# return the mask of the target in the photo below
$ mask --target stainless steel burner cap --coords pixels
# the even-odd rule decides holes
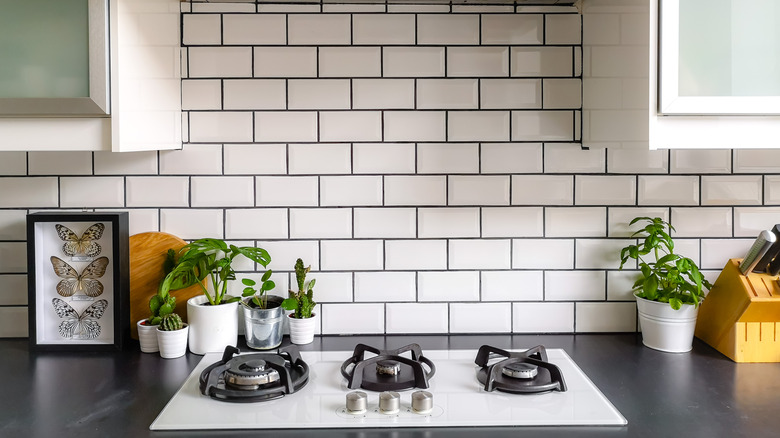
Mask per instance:
[[[396,375],[400,373],[401,368],[400,363],[392,360],[384,360],[376,362],[376,368],[377,374]]]
[[[535,377],[538,373],[538,366],[522,362],[506,364],[502,369],[502,374],[509,377],[521,379],[531,379]]]
[[[226,385],[242,389],[257,389],[259,386],[279,381],[280,377],[279,372],[272,368],[267,368],[267,364],[265,360],[259,359],[254,359],[239,363],[237,367],[225,369],[224,377]]]

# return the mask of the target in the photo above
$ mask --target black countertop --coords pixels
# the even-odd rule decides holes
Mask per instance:
[[[520,349],[542,344],[549,348],[563,348],[629,422],[625,427],[540,427],[387,429],[234,431],[212,432],[150,432],[149,426],[203,356],[188,353],[182,358],[167,360],[156,354],[143,354],[137,349],[120,352],[30,352],[27,340],[0,340],[0,371],[5,378],[0,399],[0,437],[89,437],[96,436],[169,437],[212,436],[295,437],[395,437],[455,438],[479,436],[489,437],[780,437],[780,364],[737,364],[698,340],[694,340],[694,351],[682,354],[662,353],[642,346],[640,336],[632,334],[594,334],[588,335],[403,336],[320,337],[301,350],[352,350],[357,341],[383,348],[396,348],[416,341],[424,350],[443,349],[475,349],[484,344],[509,349]]]

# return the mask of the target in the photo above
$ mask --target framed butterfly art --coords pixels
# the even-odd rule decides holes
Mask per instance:
[[[31,348],[38,350],[121,350],[129,341],[129,247],[128,212],[92,213],[41,212],[27,215],[27,234],[29,334]]]

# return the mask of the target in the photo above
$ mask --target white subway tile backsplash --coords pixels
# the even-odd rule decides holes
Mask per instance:
[[[416,81],[416,94],[417,108],[422,109],[470,109],[477,108],[479,104],[478,99],[479,94],[478,89],[478,80],[474,79],[420,79]]]
[[[407,143],[362,143],[353,145],[352,157],[353,161],[353,173],[358,174],[406,174],[415,172],[416,164],[416,149],[415,144]]]
[[[574,269],[574,239],[556,239],[546,238],[544,239],[517,239],[513,240],[512,268],[517,269]]]
[[[285,109],[287,105],[286,88],[284,80],[274,79],[238,79],[234,80],[224,80],[224,109],[231,110],[262,110]]]
[[[542,81],[539,79],[480,79],[480,101],[482,109],[537,109],[542,107]]]
[[[530,111],[512,111],[511,141],[574,141],[574,133],[573,112],[569,111]]]
[[[384,204],[390,206],[434,205],[446,205],[446,176],[384,176]]]
[[[285,239],[289,237],[288,226],[289,219],[287,209],[281,208],[253,208],[249,209],[227,209],[225,212],[225,239],[251,239],[255,238],[270,239]]]
[[[416,234],[416,210],[412,208],[354,208],[354,237],[359,238],[414,238]]]
[[[473,14],[422,14],[417,16],[417,44],[426,45],[470,45],[479,43],[480,35],[479,15]]]
[[[445,303],[386,303],[386,334],[411,334],[444,333],[448,332],[448,305]]]
[[[27,273],[28,269],[27,262],[27,246],[26,242],[0,242],[0,273]]]
[[[763,201],[765,205],[773,205],[780,204],[780,176],[774,175],[765,175],[764,178],[764,182],[763,186],[764,194]]]
[[[348,109],[350,106],[350,81],[346,79],[292,79],[287,81],[288,85],[288,97],[290,109]]]
[[[316,301],[319,303],[352,302],[353,294],[353,274],[350,272],[318,272],[316,275]],[[294,273],[290,273],[291,281],[294,281]]]
[[[479,173],[479,145],[475,143],[425,143],[417,145],[417,173]]]
[[[479,237],[479,208],[453,207],[448,208],[421,208],[418,212],[418,237],[422,238],[457,237]]]
[[[8,176],[15,175],[25,175],[27,171],[27,152],[4,151],[0,151],[0,175]]]
[[[0,240],[26,240],[26,216],[27,212],[24,210],[0,210]],[[1,287],[0,290],[4,290]]]
[[[188,50],[188,77],[193,78],[246,77],[252,77],[252,47],[190,47]]]
[[[182,44],[187,45],[219,45],[221,42],[221,16],[217,14],[182,14]]]
[[[230,45],[284,45],[286,42],[286,19],[284,15],[276,14],[226,14],[222,16],[223,26],[223,44]]]
[[[132,235],[144,232],[155,231],[159,231],[159,211],[156,209],[134,209],[125,210],[129,212],[129,235]]]
[[[439,269],[447,269],[447,241],[443,240],[387,240],[385,244],[386,269],[391,270]]]
[[[574,303],[513,303],[513,332],[518,333],[572,333],[574,330]]]
[[[272,259],[267,268],[272,270],[277,273],[287,271],[294,275],[294,267],[298,258],[301,258],[306,266],[311,266],[311,272],[306,277],[316,279],[319,273],[320,268],[319,241],[293,240],[278,240],[276,241],[258,241],[256,246],[263,248],[268,251]]]
[[[383,255],[384,255],[383,241],[379,240],[323,240],[321,244],[322,270],[345,270],[349,271],[356,270],[380,270],[384,269]]]
[[[635,331],[637,326],[636,317],[636,302],[605,302],[603,303],[575,303],[576,320],[575,329],[576,333],[601,332],[630,332]]]
[[[671,208],[671,223],[676,230],[674,235],[680,237],[732,237],[732,208],[728,207],[692,207],[690,208]]]
[[[509,333],[512,329],[512,312],[511,303],[452,303],[450,306],[450,326],[449,328],[451,333]]]
[[[511,241],[507,239],[501,240],[461,239],[456,239],[449,242],[448,253],[449,251],[449,269],[509,269],[511,264]]]
[[[233,176],[227,177],[212,177],[192,177],[191,182],[191,205],[194,207],[241,207],[254,206],[255,196],[254,189],[255,183],[253,177],[237,177]]]
[[[614,301],[634,301],[633,290],[633,285],[641,276],[641,272],[634,270],[627,270],[630,268],[626,264],[626,270],[616,271],[607,271],[607,300]]]
[[[189,178],[184,176],[178,177],[153,177],[128,177],[126,180],[126,203],[127,207],[189,207],[189,187],[190,183]]]
[[[576,144],[545,144],[544,149],[544,169],[545,173],[605,173],[604,151],[600,149],[583,150]]]
[[[667,173],[669,168],[668,157],[668,151],[664,150],[647,150],[627,149],[611,148],[607,150],[607,171],[610,173],[620,173],[639,174],[648,173],[652,174]]]
[[[729,173],[731,170],[731,151],[726,149],[714,150],[678,149],[671,151],[670,168],[670,173]]]
[[[351,162],[350,157],[350,144],[291,144],[289,147],[289,174],[333,174],[350,173]]]
[[[544,109],[579,109],[582,105],[581,93],[582,85],[582,81],[578,78],[567,79],[559,78],[542,79],[542,101]]]
[[[542,173],[542,143],[481,143],[480,156],[481,173]]]
[[[579,175],[575,177],[575,205],[634,205],[636,202],[636,178],[633,176],[601,176]]]
[[[650,217],[652,218],[659,217],[667,221],[669,220],[669,209],[665,207],[639,208],[629,207],[625,208],[611,207],[608,210],[608,237],[629,237],[635,232],[644,227],[645,222],[638,222],[629,227],[630,222],[635,218],[640,217]]]
[[[576,256],[575,269],[614,269],[619,267],[621,249],[630,244],[636,243],[632,240],[600,239],[577,239],[575,243],[575,252]]]
[[[366,47],[353,46],[349,47],[319,47],[319,77],[380,77],[382,65],[381,60],[382,53],[379,47]]]
[[[442,111],[384,111],[384,140],[392,142],[419,141],[446,141],[446,112]]]
[[[120,207],[125,206],[125,186],[123,177],[68,177],[60,179],[59,191],[60,195],[60,207],[69,208]]]
[[[261,77],[282,78],[287,77],[294,78],[301,77],[316,77],[318,64],[317,59],[317,47],[254,47],[254,77]]]
[[[720,175],[716,176],[701,176],[701,205],[761,205],[763,197],[762,195],[763,183],[761,175]]]
[[[545,237],[606,237],[606,207],[547,207],[545,210]]]
[[[431,301],[479,301],[479,272],[475,271],[449,271],[447,272],[422,272],[418,273],[418,300],[422,302]]]
[[[780,149],[739,149],[733,151],[733,169],[734,173],[780,173]]]
[[[723,269],[729,259],[736,258],[743,258],[750,248],[755,238],[752,235],[750,239],[701,239],[701,249],[702,255],[701,260],[698,264],[700,269],[711,269],[719,271]]]
[[[574,185],[573,176],[561,175],[512,175],[512,205],[569,205],[573,204],[574,196]]]
[[[29,324],[28,319],[28,308],[19,306],[20,307],[4,307],[0,308],[0,333],[2,337],[14,338],[21,337],[27,337]]]
[[[382,205],[382,178],[379,176],[323,176],[320,180],[320,202],[322,206],[361,206]]]
[[[0,301],[0,305],[4,306],[15,305],[21,305],[23,306],[28,304],[27,281],[27,275],[23,274],[11,274],[7,275],[0,275]]]
[[[352,43],[356,45],[415,45],[415,15],[411,14],[358,14],[353,16],[352,21]]]
[[[90,152],[63,152],[48,151],[44,152],[28,152],[28,175],[88,175],[92,173],[92,161]]]
[[[509,49],[506,47],[495,47],[484,46],[480,47],[447,47],[447,77],[470,77],[474,76],[489,77],[509,77]]]
[[[474,176],[452,175],[448,177],[448,205],[509,205],[510,197],[510,176]]]
[[[416,297],[416,276],[414,272],[356,272],[354,282],[354,293],[356,302],[392,302],[415,301]]]
[[[253,138],[252,114],[248,112],[190,112],[190,123],[189,138],[191,142],[204,143],[231,142],[251,142]]]
[[[351,37],[350,32],[350,15],[344,14],[291,14],[287,16],[288,25],[288,43],[292,45],[343,45],[350,44]]]
[[[126,152],[122,153],[104,152],[94,152],[94,173],[97,175],[152,175],[158,173],[158,164],[157,153],[153,151],[149,152]]]
[[[481,43],[487,45],[492,45],[496,44],[503,45],[523,44],[524,45],[537,45],[543,43],[543,15],[539,14],[485,14],[481,16]]]
[[[752,237],[757,236],[763,230],[771,229],[776,224],[780,224],[780,207],[762,207],[758,208],[748,207],[734,207],[734,237]]]
[[[219,238],[223,238],[223,211],[220,209],[160,209],[160,231],[172,234],[183,239],[192,240],[206,237]]]
[[[270,111],[255,113],[254,139],[258,142],[287,142],[316,141],[318,132],[317,113],[305,111],[293,112],[277,112]]]
[[[481,225],[483,238],[499,237],[543,237],[544,218],[544,211],[542,207],[483,207],[481,211]]]
[[[164,151],[159,152],[160,162],[160,174],[165,175],[189,175],[222,174],[222,145],[210,145],[200,144],[198,145],[183,145],[182,150]]]
[[[576,14],[550,14],[544,16],[545,22],[545,42],[548,44],[560,45],[561,44],[580,44],[582,39],[582,15]]]
[[[290,237],[294,239],[329,238],[348,238],[352,236],[352,213],[350,209],[336,208],[299,209],[295,208],[290,210]]]
[[[548,301],[580,301],[603,300],[606,298],[606,275],[604,271],[545,271],[545,299]]]
[[[332,112],[320,112],[320,140],[324,142],[335,141],[381,141],[382,137],[382,113],[379,111],[332,111]]]
[[[423,46],[421,47],[386,47],[382,52],[382,77],[443,77],[445,74],[445,47],[433,47]]]
[[[321,309],[322,319],[322,334],[383,334],[385,325],[384,316],[384,304],[364,304],[323,304]]]
[[[274,174],[282,174],[286,173],[287,161],[287,148],[285,144],[226,144],[224,147],[224,174],[257,174],[261,175]]]
[[[698,205],[699,201],[699,176],[646,176],[640,175],[638,178],[638,205]]]
[[[511,60],[510,72],[512,77],[569,77],[574,76],[573,56],[571,47],[512,47],[510,56]]]
[[[508,141],[510,136],[510,111],[450,111],[448,114],[448,141]]]
[[[258,176],[256,179],[256,206],[314,206],[318,205],[319,184],[317,176]]]
[[[415,79],[352,79],[352,107],[355,109],[413,109],[415,105]]]
[[[514,270],[510,271],[482,271],[481,276],[481,301],[542,301],[544,288],[542,271],[523,271]]]

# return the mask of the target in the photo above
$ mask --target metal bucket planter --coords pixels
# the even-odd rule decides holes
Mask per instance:
[[[269,294],[267,297],[267,308],[263,309],[251,306],[251,298],[243,301],[241,307],[244,319],[244,328],[247,345],[251,348],[264,350],[278,347],[282,341],[282,331],[284,320],[284,314],[281,305],[283,298]]]
[[[686,303],[678,310],[673,310],[668,303],[651,301],[636,296],[640,324],[644,345],[650,348],[666,352],[679,353],[691,351],[698,311],[698,307]]]

